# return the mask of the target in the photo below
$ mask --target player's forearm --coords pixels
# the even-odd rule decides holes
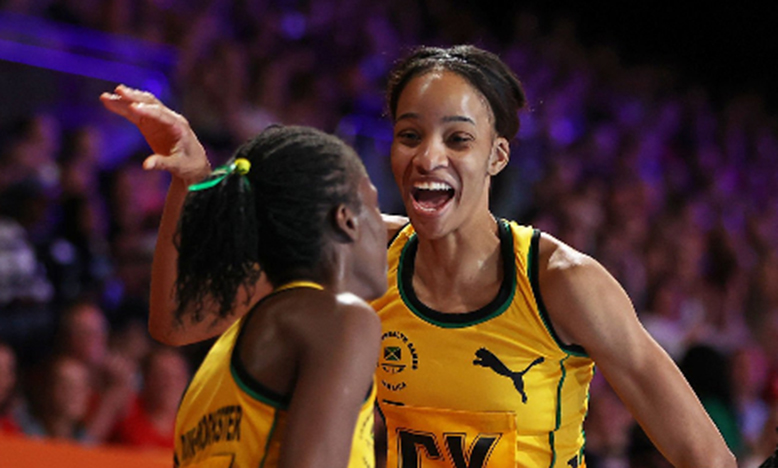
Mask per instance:
[[[178,222],[187,192],[186,184],[180,179],[173,177],[167,196],[158,234],[152,266],[150,299],[149,332],[154,339],[169,345],[179,345],[186,344],[181,336],[177,336],[175,332],[178,327],[175,312],[177,308],[174,289],[177,276],[177,268],[178,254],[174,244],[174,238]]]

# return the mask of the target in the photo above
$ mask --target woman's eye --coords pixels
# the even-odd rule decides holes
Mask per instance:
[[[413,132],[401,132],[397,134],[397,138],[405,142],[413,142],[418,140],[419,138],[417,134]]]
[[[464,144],[468,143],[473,140],[471,139],[473,138],[468,135],[464,134],[453,134],[449,139],[450,142],[454,144]]]

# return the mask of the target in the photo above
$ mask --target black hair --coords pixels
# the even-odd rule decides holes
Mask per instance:
[[[345,205],[357,210],[362,207],[357,192],[360,175],[367,174],[357,154],[339,138],[309,127],[276,125],[270,127],[240,147],[228,162],[228,166],[241,158],[248,160],[252,166],[246,175],[227,169],[227,175],[213,187],[200,190],[190,190],[185,201],[176,236],[176,245],[179,254],[176,293],[178,302],[177,319],[189,313],[194,321],[202,320],[203,301],[207,298],[219,305],[218,314],[223,317],[230,315],[238,290],[242,285],[249,292],[263,271],[272,285],[276,286],[310,273],[319,265],[326,243],[325,235],[329,221],[338,206]],[[217,168],[206,181],[216,181],[226,170]]]
[[[414,49],[407,56],[396,63],[390,74],[387,89],[387,103],[390,116],[395,120],[397,106],[400,95],[411,79],[433,70],[446,70],[460,75],[482,94],[487,101],[493,114],[495,130],[499,136],[512,140],[518,132],[520,124],[517,113],[526,106],[526,97],[520,81],[509,67],[495,54],[471,45],[459,45],[448,48],[421,46]]]

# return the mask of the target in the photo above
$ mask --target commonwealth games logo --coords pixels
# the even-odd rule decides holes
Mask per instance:
[[[405,388],[406,383],[403,377],[404,373],[409,370],[412,371],[418,369],[418,354],[413,344],[406,335],[398,331],[387,331],[382,336],[382,350],[381,359],[379,363],[381,382],[384,387],[390,390],[395,391]]]
[[[386,346],[383,350],[383,361],[381,362],[381,366],[386,373],[395,374],[401,372],[405,369],[406,365],[401,363],[402,357],[402,348],[395,346]]]

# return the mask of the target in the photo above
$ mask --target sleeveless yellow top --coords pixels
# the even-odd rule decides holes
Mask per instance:
[[[174,463],[176,467],[219,468],[271,468],[278,466],[279,452],[284,439],[287,408],[292,395],[279,395],[264,387],[249,375],[241,364],[235,346],[246,318],[242,317],[222,334],[214,344],[191,381],[184,395],[176,418]],[[348,468],[374,468],[373,422],[376,388],[373,384],[370,394],[360,410],[353,438]],[[276,290],[292,287],[313,287],[313,283],[297,282]]]
[[[462,314],[446,314],[428,308],[415,296],[412,285],[417,239],[412,227],[408,225],[399,232],[389,247],[389,291],[372,303],[382,321],[382,351],[377,371],[378,402],[387,424],[388,467],[458,468],[465,467],[579,468],[585,466],[583,422],[587,411],[589,386],[595,366],[581,347],[563,345],[555,333],[540,298],[537,277],[539,231],[502,220],[498,221],[505,278],[497,297],[482,309]]]

